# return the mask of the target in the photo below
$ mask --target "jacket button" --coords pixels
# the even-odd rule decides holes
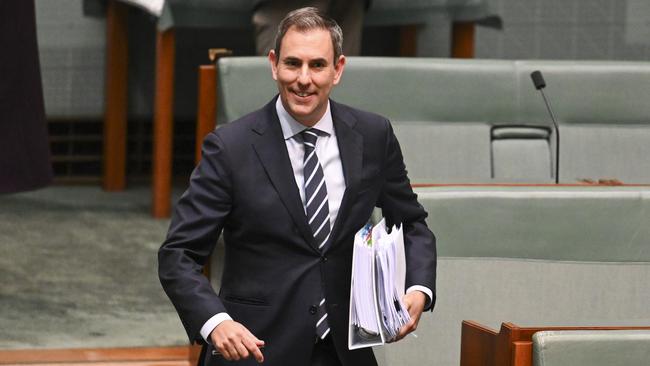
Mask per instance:
[[[321,259],[322,262],[327,262],[328,260],[329,259],[325,256],[322,256]]]
[[[311,307],[310,305],[309,312],[311,315],[315,315],[317,311],[317,307],[314,305],[312,305]]]

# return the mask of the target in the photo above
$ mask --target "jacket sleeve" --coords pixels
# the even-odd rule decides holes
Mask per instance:
[[[385,121],[388,125],[385,148],[385,164],[383,170],[385,180],[379,198],[378,204],[389,225],[402,224],[405,244],[405,250],[407,266],[406,283],[406,288],[417,285],[425,286],[433,291],[433,297],[425,310],[432,310],[435,304],[436,292],[435,288],[437,255],[436,250],[436,239],[434,235],[429,229],[425,221],[427,213],[417,200],[417,196],[411,188],[399,143],[389,122]]]
[[[215,314],[227,311],[202,271],[203,267],[213,250],[232,205],[232,189],[230,170],[224,144],[217,134],[213,132],[207,136],[203,144],[202,159],[192,174],[189,186],[176,205],[167,236],[158,253],[159,279],[166,293],[175,307],[187,332],[190,342],[203,340],[199,332],[204,323]]]

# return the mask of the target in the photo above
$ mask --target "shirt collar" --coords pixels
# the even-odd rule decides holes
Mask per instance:
[[[276,109],[285,141],[286,140],[291,138],[308,128],[297,121],[287,112],[282,103],[280,97],[278,97],[276,103]],[[330,109],[330,104],[328,99],[327,109],[323,116],[312,128],[316,129],[328,135],[333,135],[333,122]]]

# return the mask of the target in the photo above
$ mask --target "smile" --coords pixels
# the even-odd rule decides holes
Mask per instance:
[[[299,97],[304,98],[305,98],[310,96],[314,94],[313,93],[305,92],[293,92],[293,94]]]

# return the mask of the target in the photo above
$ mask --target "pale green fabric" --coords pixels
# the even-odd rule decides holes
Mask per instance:
[[[429,213],[428,224],[437,237],[438,255],[454,257],[493,257],[539,259],[565,261],[636,262],[650,262],[650,187],[528,187],[435,187],[415,189],[419,201]]]
[[[548,141],[544,139],[501,139],[492,141],[492,155],[493,177],[495,181],[514,182],[548,183],[553,182],[554,173],[551,168],[551,153]]]
[[[393,120],[402,121],[463,122],[495,124],[511,124],[515,123],[516,95],[514,87],[515,71],[510,61],[409,58],[350,57],[340,86],[333,91],[333,98],[347,104],[383,115]]]
[[[650,183],[650,135],[650,82],[650,63],[642,62],[548,61],[516,61],[520,98],[519,118],[534,121],[551,121],[541,96],[532,86],[529,75],[534,70],[542,70],[547,83],[546,93],[560,126],[560,182],[575,183],[577,179],[586,178],[597,180],[603,178],[620,180],[625,183]]]
[[[396,121],[481,122],[492,124],[514,123],[517,96],[513,87],[515,80],[515,71],[510,61],[465,60],[408,58],[349,57],[341,82],[333,91],[332,98],[343,103],[379,114]],[[231,57],[219,59],[219,88],[224,98],[219,107],[223,109],[226,121],[232,121],[257,108],[269,99],[277,91],[271,76],[271,68],[266,57]]]
[[[491,155],[492,161],[492,176],[496,181],[517,182],[550,183],[554,174],[552,170],[552,154],[549,142],[550,135],[549,128],[529,126],[497,126],[492,129]]]
[[[625,183],[650,183],[650,175],[650,108],[650,63],[635,62],[463,60],[408,58],[350,57],[340,85],[334,89],[332,96],[337,101],[380,114],[391,120],[404,151],[407,168],[414,183],[484,183],[517,182],[549,183],[554,181],[555,162],[555,135],[541,95],[533,86],[529,75],[533,70],[542,69],[547,80],[547,93],[560,122],[560,182],[575,183],[577,179],[618,179]],[[236,119],[266,103],[277,90],[271,76],[268,61],[262,57],[223,58],[219,61],[220,123]]]
[[[421,183],[468,183],[480,181],[489,181],[491,176],[490,165],[490,127],[482,123],[444,123],[392,121],[395,133],[400,143],[411,182],[416,184]]]
[[[647,366],[650,362],[650,331],[644,330],[618,330],[604,331],[594,330],[590,331],[548,331],[538,332],[533,335],[533,366]]]
[[[545,91],[560,124],[587,124],[600,123],[620,125],[625,124],[642,124],[646,125],[650,123],[650,89],[650,62],[594,61],[514,61],[517,72],[517,87],[520,97],[519,117],[528,120],[547,121],[550,126],[551,121],[541,96],[534,88],[529,74],[535,70],[542,70],[547,86]]]
[[[616,179],[624,183],[650,183],[650,114],[647,118],[649,124],[625,124],[621,123],[603,124],[596,124],[578,123],[564,125],[561,132],[560,173],[561,181],[571,183],[581,179],[590,179],[596,181],[600,179]]]
[[[459,366],[460,356],[461,324],[463,320],[475,320],[498,331],[503,321],[510,321],[521,326],[650,326],[650,268],[650,263],[615,263],[569,262],[492,258],[457,258],[443,257],[438,260],[437,302],[433,313],[423,314],[416,333],[419,337],[410,336],[396,344],[374,349],[382,366],[422,365],[449,366]]]

